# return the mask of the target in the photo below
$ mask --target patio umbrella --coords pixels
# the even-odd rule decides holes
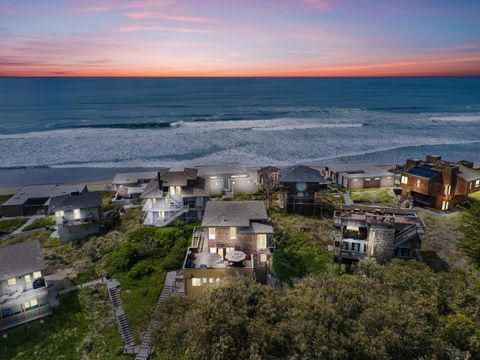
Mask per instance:
[[[244,252],[236,250],[232,250],[227,252],[226,256],[225,256],[227,260],[234,262],[239,262],[245,260],[246,256],[246,255]]]
[[[197,263],[202,264],[204,264],[208,266],[212,266],[222,261],[222,257],[220,254],[216,253],[210,253],[206,254],[201,254],[197,255]]]

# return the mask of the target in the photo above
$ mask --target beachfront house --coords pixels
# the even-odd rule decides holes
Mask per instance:
[[[407,258],[414,258],[421,244],[421,237],[424,233],[425,224],[415,211],[406,209],[354,205],[344,205],[334,213],[334,245],[329,247],[338,261],[348,263],[356,262],[364,258],[373,258],[379,261],[384,262],[394,257]]]
[[[80,193],[87,191],[87,186],[84,184],[71,185],[49,184],[51,185],[40,185],[24,186],[14,195],[2,205],[2,212],[5,217],[30,216],[34,215],[47,214],[51,198],[56,196],[67,195],[75,192]]]
[[[81,239],[91,235],[98,234],[104,231],[104,218],[102,206],[102,198],[100,192],[86,192],[82,193],[75,193],[53,197],[50,201],[48,212],[55,215],[56,223],[58,234],[62,242],[64,242]]]
[[[316,200],[316,196],[320,191],[327,190],[328,183],[318,170],[304,165],[297,165],[280,168],[278,168],[278,172],[271,170],[270,177],[278,179],[278,193],[280,206],[289,212],[304,215],[316,215],[321,213],[319,206]]]
[[[428,155],[425,161],[412,159],[407,159],[401,171],[400,183],[402,188],[402,195],[410,200],[412,204],[429,207],[442,211],[451,211],[459,204],[463,203],[467,198],[469,194],[480,191],[480,172],[473,170],[473,163],[466,161],[461,161],[457,163],[446,161],[439,156]]]
[[[115,196],[112,202],[115,203],[129,204],[138,199],[145,189],[149,182],[157,177],[157,172],[135,172],[131,173],[116,173],[112,181],[112,187],[115,192]]]
[[[273,237],[273,228],[268,222],[268,217],[264,201],[208,201],[201,227],[194,230],[191,247],[187,251],[183,271],[185,291],[189,296],[198,294],[206,287],[221,283],[223,279],[231,277],[254,277],[258,280],[265,281],[274,248]]]
[[[207,181],[205,178],[198,175],[198,169],[194,168],[169,168],[158,171],[157,178],[150,182],[140,197],[144,201],[142,209],[145,213],[143,224],[154,226],[165,226],[171,223],[175,220],[190,221],[201,220],[205,206],[209,196]]]
[[[51,307],[57,304],[58,301],[53,291],[49,293],[44,276],[44,271],[46,267],[43,257],[39,241],[37,240],[30,240],[0,247],[0,331],[4,331],[24,323],[44,317],[52,313]]]
[[[348,189],[363,189],[376,188],[395,187],[395,176],[392,172],[388,171],[381,167],[369,164],[340,163],[338,164],[329,164],[320,167],[320,172],[327,178],[338,185]]]
[[[229,195],[233,196],[239,194],[246,194],[258,192],[258,187],[257,170],[249,170],[239,163],[227,163],[225,164],[198,166],[198,175],[207,179],[209,192],[209,195],[213,196],[224,195]]]

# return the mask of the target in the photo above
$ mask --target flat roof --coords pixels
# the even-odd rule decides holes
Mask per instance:
[[[152,171],[154,172],[143,172],[121,173],[116,173],[112,181],[112,184],[125,184],[136,183],[140,180],[146,180],[153,179],[157,177],[158,172]]]
[[[56,196],[67,195],[77,192],[83,192],[86,188],[85,184],[68,185],[58,184],[48,184],[46,185],[40,185],[26,186],[22,187],[19,191],[3,204],[2,206],[8,206],[23,205],[27,200],[37,198],[45,198],[49,199]],[[47,199],[46,203],[47,205],[49,201]]]
[[[474,181],[480,179],[480,172],[469,168],[462,165],[459,165],[460,173],[457,175],[466,181]]]
[[[342,174],[346,173],[345,177],[378,177],[393,176],[394,174],[378,166],[366,163],[339,163],[335,164],[330,164],[324,165],[334,172]]]
[[[197,166],[200,176],[214,176],[219,175],[240,174],[246,174],[249,172],[242,164],[238,163],[220,163],[222,164],[207,165]]]
[[[32,273],[35,271],[40,271],[46,268],[46,267],[42,253],[40,243],[38,240],[30,240],[0,247],[0,281],[23,275]]]

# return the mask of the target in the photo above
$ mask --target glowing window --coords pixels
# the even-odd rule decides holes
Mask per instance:
[[[237,228],[235,227],[230,227],[229,231],[230,237],[230,239],[236,239],[237,237]]]
[[[11,278],[7,280],[7,284],[10,286],[16,285],[16,278]]]
[[[401,179],[401,183],[403,184],[407,184],[408,182],[408,177],[406,176],[402,176]]]
[[[35,271],[37,272],[33,272],[33,278],[36,279],[42,277],[42,275],[41,271]]]
[[[192,278],[192,286],[199,287],[197,286],[201,286],[201,279],[199,278]]]
[[[206,285],[208,283],[208,279],[206,278],[202,278],[202,284]]]
[[[81,218],[81,214],[80,209],[74,209],[73,213],[74,219],[78,220],[79,219]]]
[[[267,254],[260,254],[260,261],[262,262],[266,262],[267,260]]]
[[[55,214],[56,217],[63,217],[64,215],[64,211],[56,211]]]
[[[211,240],[215,240],[215,228],[211,227],[212,228],[208,228],[208,235],[209,233],[208,237],[209,236],[208,238]]]
[[[209,278],[209,282],[210,284],[214,284],[215,280],[215,278]]]
[[[30,282],[31,280],[31,276],[29,275],[25,275],[24,278],[26,283]]]
[[[265,249],[267,246],[267,235],[265,234],[258,234],[257,237],[257,248],[261,249]]]

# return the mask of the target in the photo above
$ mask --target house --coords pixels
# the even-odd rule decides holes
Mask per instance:
[[[384,262],[394,257],[407,258],[412,258],[416,256],[416,250],[420,248],[421,242],[420,236],[424,234],[425,224],[415,211],[406,209],[353,205],[344,205],[334,212],[334,245],[330,249],[338,261],[350,263],[365,258],[374,258],[379,261]]]
[[[249,170],[239,163],[228,163],[224,164],[210,165],[202,166],[198,166],[198,175],[208,180],[209,195],[213,196],[220,195],[233,195],[254,193],[258,191],[258,187],[257,170]]]
[[[112,185],[113,189],[116,193],[113,202],[123,202],[128,203],[139,198],[144,191],[149,182],[157,177],[157,172],[135,172],[131,173],[116,173],[112,181]]]
[[[43,185],[25,186],[2,205],[2,212],[5,217],[29,216],[47,213],[50,201],[52,197],[74,193],[81,193],[87,191],[87,186],[84,184],[70,185],[49,184],[51,185]]]
[[[408,159],[402,169],[400,182],[402,189],[402,196],[409,198],[413,204],[429,207],[443,211],[449,211],[466,200],[468,195],[472,193],[480,190],[480,172],[473,170],[473,163],[466,161],[462,161],[455,163],[443,160],[440,156],[428,155],[425,161],[421,160]]]
[[[145,212],[144,225],[161,226],[165,226],[177,219],[184,221],[193,221],[202,219],[204,209],[209,196],[207,181],[205,178],[198,175],[198,169],[192,168],[170,168],[160,170],[157,175],[157,179],[152,180],[147,186],[145,190],[140,197],[144,201],[142,209]]]
[[[220,283],[224,278],[241,276],[254,277],[258,280],[265,281],[274,248],[273,239],[273,228],[268,222],[268,217],[264,201],[208,201],[201,227],[194,230],[191,247],[187,251],[183,272],[185,291],[187,295],[196,295],[205,287]]]
[[[8,329],[46,316],[52,314],[52,307],[57,302],[54,292],[49,293],[44,277],[44,271],[46,267],[42,254],[40,244],[38,240],[31,240],[0,247],[0,332]]]
[[[363,189],[374,188],[395,187],[395,175],[392,173],[378,166],[367,164],[343,163],[338,164],[330,164],[322,166],[320,172],[327,178],[334,182],[338,185],[350,189]]]
[[[302,165],[296,165],[285,167],[272,167],[262,168],[259,173],[261,183],[264,188],[269,187],[268,193],[276,192],[279,206],[285,209],[289,212],[296,213],[303,215],[315,215],[320,213],[319,207],[316,201],[316,194],[321,191],[327,189],[328,184],[319,171],[310,167]]]
[[[83,193],[75,193],[67,195],[63,195],[51,198],[48,213],[55,215],[58,234],[62,242],[66,242],[80,239],[103,232],[104,228],[104,217],[102,207],[102,198],[100,192],[85,192]]]

